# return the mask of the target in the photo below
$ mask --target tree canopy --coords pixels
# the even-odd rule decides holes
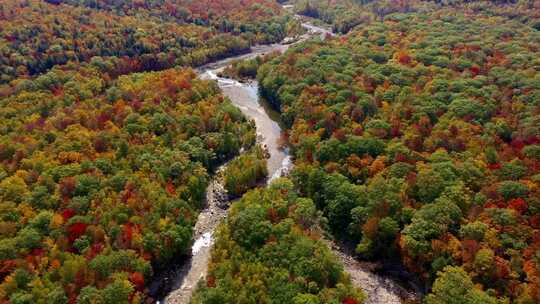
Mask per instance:
[[[449,282],[459,275],[479,288],[455,303],[490,303],[505,299],[522,303],[540,302],[539,252],[539,158],[536,152],[540,141],[539,116],[540,73],[536,67],[540,64],[540,32],[532,26],[540,13],[537,2],[501,3],[494,1],[336,1],[295,1],[299,12],[332,23],[337,31],[346,13],[362,16],[343,7],[356,6],[371,17],[363,20],[346,35],[320,40],[316,39],[292,46],[286,53],[263,64],[258,70],[259,92],[279,111],[288,131],[286,135],[297,165],[291,176],[300,194],[311,198],[327,219],[334,234],[357,244],[356,250],[360,257],[367,259],[400,258],[403,264],[430,285],[434,282],[431,303],[443,303],[453,296]]]
[[[321,237],[318,223],[320,215],[311,199],[299,197],[293,188],[293,183],[287,179],[277,179],[265,189],[256,189],[245,194],[241,200],[233,204],[228,217],[218,230],[207,277],[192,300],[193,303],[306,303],[314,304],[335,303],[361,303],[363,296],[361,291],[352,287],[350,280]]]
[[[59,304],[76,300],[83,303],[122,303],[134,298],[145,299],[144,283],[152,277],[152,266],[159,267],[190,248],[193,227],[204,195],[210,171],[220,163],[236,154],[241,147],[250,148],[255,137],[253,126],[219,92],[217,86],[211,82],[199,80],[191,69],[125,75],[113,81],[102,76],[97,68],[84,68],[79,71],[70,71],[54,68],[36,79],[23,81],[13,94],[1,100],[0,116],[2,120],[0,150],[2,154],[0,192],[2,216],[1,221],[0,257],[2,282],[0,287],[2,299],[14,303],[49,303],[49,292],[56,294]]]

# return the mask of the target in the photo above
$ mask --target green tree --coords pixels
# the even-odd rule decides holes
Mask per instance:
[[[130,303],[129,298],[130,294],[132,293],[134,289],[132,284],[128,280],[122,279],[116,279],[115,281],[109,284],[102,290],[100,292],[102,296],[104,304],[126,304]]]
[[[435,203],[422,206],[413,216],[411,224],[405,227],[403,231],[403,235],[406,247],[414,256],[421,254],[425,254],[429,252],[431,248],[431,240],[439,237],[448,232],[455,231],[458,223],[462,216],[462,213],[458,206],[446,199],[438,199]]]
[[[500,184],[497,191],[504,199],[508,200],[514,198],[524,197],[528,192],[528,187],[525,185],[519,182],[511,181],[507,181],[500,183]]]
[[[28,189],[26,183],[21,177],[17,176],[11,176],[4,179],[0,182],[0,196],[4,200],[19,203],[23,201],[28,193]]]
[[[442,271],[438,273],[438,276],[433,285],[433,292],[426,297],[426,304],[496,304],[500,302],[495,298],[490,296],[483,291],[475,287],[471,279],[463,269],[459,267],[448,266]]]

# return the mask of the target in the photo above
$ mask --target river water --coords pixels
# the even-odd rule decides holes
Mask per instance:
[[[282,129],[278,121],[279,114],[274,111],[263,101],[258,97],[258,86],[257,82],[242,83],[232,79],[218,77],[219,72],[235,60],[253,58],[257,56],[276,51],[283,52],[288,48],[289,44],[274,44],[254,47],[250,53],[226,59],[206,65],[198,69],[201,78],[215,80],[225,95],[250,119],[255,121],[259,143],[266,146],[270,155],[267,163],[270,180],[285,174],[292,166],[291,158],[286,148],[282,148],[279,143],[282,133]],[[207,189],[206,207],[200,214],[194,229],[194,237],[195,241],[192,247],[192,254],[188,261],[181,265],[171,268],[166,275],[165,282],[173,290],[161,302],[173,304],[187,304],[196,288],[197,283],[206,276],[210,253],[213,242],[213,233],[220,222],[227,215],[227,211],[221,208],[224,190],[220,182],[220,174],[223,168],[219,168]],[[409,292],[391,279],[379,276],[370,271],[369,265],[358,262],[353,256],[328,240],[329,245],[344,266],[345,270],[349,273],[354,284],[365,291],[368,297],[366,304],[388,304],[401,303],[401,299],[415,299],[414,293]],[[308,30],[307,34],[301,36],[299,40],[303,40],[316,36],[323,38],[332,34],[328,30],[306,23],[302,25]]]

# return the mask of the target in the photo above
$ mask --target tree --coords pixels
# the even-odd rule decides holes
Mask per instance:
[[[360,204],[361,197],[364,193],[363,188],[349,183],[343,183],[332,191],[336,191],[336,195],[328,201],[328,205],[326,211],[334,229],[337,231],[345,231],[348,225],[351,221],[351,210]]]
[[[295,296],[293,300],[293,303],[296,304],[319,304],[320,302],[319,298],[315,295],[309,294],[300,294],[296,296]]]
[[[317,223],[318,213],[316,207],[311,199],[304,198],[300,198],[297,202],[295,211],[294,212],[294,220],[301,225],[304,229],[308,229]]]
[[[486,232],[489,226],[479,221],[474,221],[476,222],[469,223],[460,227],[460,234],[463,238],[472,240],[481,241],[482,241]]]
[[[103,297],[99,290],[93,286],[85,286],[80,292],[77,298],[77,303],[84,304],[88,304],[103,303],[104,301]]]
[[[264,244],[271,232],[271,223],[266,218],[267,213],[265,209],[260,206],[249,206],[238,216],[231,219],[229,223],[232,229],[232,236],[235,241],[247,248],[255,248]]]
[[[11,176],[4,179],[0,182],[0,195],[3,200],[19,203],[23,201],[28,193],[27,186],[25,182],[21,177],[17,176]]]
[[[486,293],[475,287],[471,279],[465,271],[461,267],[448,266],[442,271],[438,273],[438,276],[433,285],[433,292],[426,297],[426,303],[431,304],[478,304],[482,303],[491,304],[496,304],[500,302],[495,298],[490,296]]]
[[[476,254],[474,261],[474,267],[477,272],[478,273],[485,277],[489,277],[490,274],[493,269],[494,259],[495,261],[495,256],[494,252],[490,249],[480,249]]]
[[[458,223],[462,216],[462,213],[458,206],[446,199],[439,199],[435,203],[425,205],[413,215],[411,224],[405,227],[403,231],[403,236],[406,249],[410,251],[413,256],[429,253],[431,247],[431,240],[441,236],[445,233],[455,230]]]
[[[419,172],[416,181],[416,186],[419,199],[423,202],[428,203],[433,202],[442,193],[446,186],[446,182],[439,172],[431,169],[418,170]]]
[[[109,284],[102,290],[100,292],[102,296],[104,304],[126,304],[130,303],[129,295],[132,293],[134,289],[132,284],[127,280],[119,278]]]
[[[511,181],[507,181],[500,183],[500,184],[497,190],[500,195],[506,200],[523,197],[528,194],[528,190],[527,186],[519,182]]]
[[[262,179],[266,177],[268,173],[265,156],[262,148],[257,146],[253,150],[243,154],[228,163],[228,164],[224,171],[224,179],[226,192],[233,197],[238,197],[249,190],[251,188],[255,187]]]
[[[39,233],[39,232],[32,228],[27,227],[19,231],[16,238],[16,244],[18,248],[29,250],[37,248],[41,246],[41,241],[42,237]]]

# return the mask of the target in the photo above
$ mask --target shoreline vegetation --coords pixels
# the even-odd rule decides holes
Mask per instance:
[[[364,296],[361,290],[353,287],[349,278],[328,247],[320,238],[321,231],[316,227],[321,218],[311,200],[298,197],[290,180],[283,178],[273,181],[267,188],[259,188],[249,192],[231,206],[228,216],[218,228],[207,279],[200,285],[191,303],[257,303],[269,301],[278,301],[284,303],[362,303]]]
[[[355,243],[358,256],[366,260],[400,259],[407,269],[417,274],[428,285],[427,303],[534,303],[540,300],[536,241],[539,188],[537,151],[540,138],[538,107],[539,52],[538,7],[532,0],[517,4],[476,1],[444,4],[427,1],[409,1],[393,6],[387,1],[366,1],[365,5],[342,0],[344,6],[357,5],[372,17],[342,36],[324,41],[308,41],[291,47],[286,53],[259,67],[257,76],[260,92],[279,112],[288,129],[287,138],[296,166],[290,175],[301,195],[311,198],[323,213],[336,236]],[[298,1],[324,13],[329,13],[324,1]],[[328,21],[339,27],[340,5],[330,10],[336,19]],[[459,281],[475,288],[469,291],[461,289],[453,293]]]
[[[153,272],[176,256],[185,255],[191,247],[192,231],[209,178],[208,174],[220,163],[252,145],[255,139],[255,131],[237,108],[222,96],[213,82],[200,80],[192,70],[168,67],[200,65],[209,61],[244,52],[252,44],[279,41],[287,34],[288,18],[272,1],[256,0],[247,5],[236,0],[212,9],[225,11],[220,21],[209,15],[199,15],[200,7],[189,7],[188,2],[167,9],[184,10],[186,20],[179,22],[165,16],[172,12],[155,7],[109,7],[107,2],[97,1],[99,8],[76,1],[29,1],[5,1],[0,4],[1,39],[0,84],[2,110],[0,204],[2,209],[0,249],[0,298],[11,303],[135,303],[149,301],[146,288]],[[227,18],[240,23],[228,24]]]
[[[208,275],[196,287],[192,303],[380,304],[402,300],[408,303],[531,304],[540,302],[540,5],[537,1],[493,1],[293,0],[284,9],[280,0],[161,0],[157,1],[7,0],[0,2],[0,270],[0,302],[8,304],[53,303],[152,303],[149,289],[158,271],[189,257],[194,242],[200,241],[197,223],[215,170],[224,163],[222,188],[235,200],[213,238],[210,233]],[[258,187],[268,175],[265,151],[258,145],[255,124],[210,80],[200,79],[193,68],[250,52],[251,47],[282,42],[287,37],[303,37],[302,20],[295,13],[331,26],[336,35],[297,41],[286,39],[284,54],[271,52],[248,60],[234,60],[217,75],[244,82],[255,79],[259,93],[279,114],[284,130],[281,140],[294,164],[287,177],[275,179],[266,187]],[[395,261],[426,288],[409,298],[403,290],[390,290],[383,275],[365,279],[365,265],[356,265],[358,272],[349,272],[359,260],[374,262]],[[351,256],[325,239],[326,231],[330,238],[353,246]],[[358,283],[372,284],[361,290]]]

